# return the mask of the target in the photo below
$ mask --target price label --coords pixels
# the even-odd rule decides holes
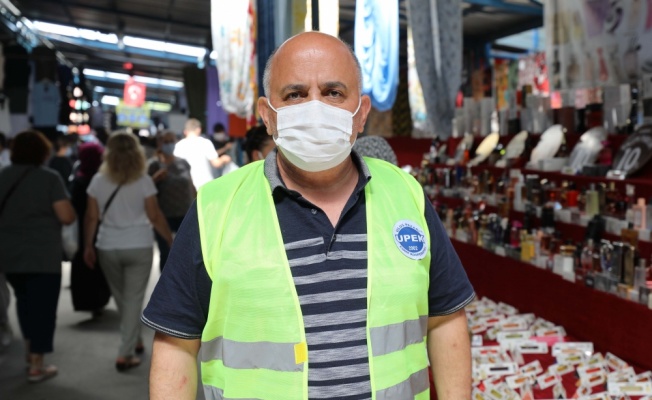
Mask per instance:
[[[626,176],[633,174],[644,166],[652,157],[652,125],[644,125],[639,128],[636,133],[628,138],[621,146],[615,158],[612,168],[614,170],[620,171]]]

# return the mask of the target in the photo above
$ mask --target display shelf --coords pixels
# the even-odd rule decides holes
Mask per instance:
[[[619,298],[613,295],[567,281],[548,271],[514,259],[500,256],[474,245],[450,239],[477,294],[515,306],[522,312],[532,312],[557,324],[564,326],[569,335],[580,340],[592,341],[598,349],[611,352],[633,364],[646,369],[652,369],[652,348],[649,335],[652,330],[652,311],[640,304]]]
[[[563,238],[571,240],[574,243],[585,242],[585,227],[574,224],[555,221],[555,228],[561,232]],[[456,208],[464,205],[465,200],[460,198],[437,196],[435,203],[445,204],[448,207]],[[648,241],[639,240],[638,244],[639,256],[649,260],[652,255],[652,242]],[[509,215],[510,220],[514,220],[523,221],[525,213],[511,209]],[[612,233],[604,232],[601,238],[611,241],[621,241],[621,237]],[[486,204],[485,209],[487,213],[498,213],[497,207]],[[534,223],[537,228],[540,224],[540,218],[534,218]]]
[[[626,185],[635,185],[635,196],[640,197],[644,197],[646,200],[652,198],[652,179],[642,177],[622,179],[622,180],[603,177],[597,177],[565,174],[560,172],[545,171],[521,168],[514,168],[521,171],[524,176],[529,175],[538,175],[541,179],[545,179],[558,185],[565,181],[574,183],[580,189],[588,189],[591,184],[598,184],[603,183],[608,185],[613,182],[617,190],[624,194],[626,190]],[[509,174],[510,167],[507,168],[485,165],[471,167],[472,174],[476,175],[483,171],[487,170],[496,177],[499,177],[506,173]],[[451,168],[457,167],[445,164],[432,164],[431,167],[436,169]],[[465,171],[467,167],[461,166]]]

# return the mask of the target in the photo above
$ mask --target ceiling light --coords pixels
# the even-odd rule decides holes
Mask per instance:
[[[203,58],[206,54],[206,49],[202,47],[192,46],[172,43],[156,40],[147,39],[130,36],[124,36],[123,41],[124,45],[151,50],[172,53],[199,58]]]
[[[109,34],[105,34],[98,31],[91,30],[85,29],[78,29],[79,33],[81,37],[87,40],[99,41],[105,43],[116,44],[118,43],[118,39],[117,35],[113,33]]]
[[[120,100],[120,98],[116,96],[114,96],[104,95],[101,99],[101,103],[107,105],[116,106],[119,104]]]
[[[128,80],[130,76],[128,74],[104,71],[85,68],[82,73],[87,77],[93,77],[124,82]],[[183,82],[167,79],[163,79],[141,76],[133,76],[135,81],[154,86],[163,86],[178,89],[184,86]]]
[[[0,0],[0,4],[8,9],[16,16],[20,16],[21,14],[20,10],[15,6],[8,0]]]
[[[161,79],[141,76],[134,76],[135,81],[147,84],[154,85],[158,85],[179,88],[183,87],[183,82],[165,79]]]
[[[44,32],[49,33],[78,38],[80,37],[79,30],[74,27],[56,24],[39,21],[34,21],[34,25],[36,29],[40,32]]]

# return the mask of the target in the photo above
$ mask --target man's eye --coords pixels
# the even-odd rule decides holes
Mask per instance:
[[[331,91],[329,91],[328,95],[332,97],[337,97],[341,96],[341,93],[339,91],[333,90]]]
[[[291,93],[287,95],[287,99],[298,99],[300,97],[299,93],[293,92],[295,93]]]

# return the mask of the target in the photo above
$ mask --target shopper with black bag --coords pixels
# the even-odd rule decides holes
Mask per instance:
[[[39,382],[57,375],[56,366],[44,364],[44,354],[52,352],[59,294],[61,285],[62,224],[69,225],[77,219],[61,178],[55,171],[43,166],[50,154],[51,144],[42,133],[35,131],[25,131],[16,136],[12,146],[11,165],[0,171],[0,253],[2,258],[0,262],[0,272],[4,272],[15,293],[17,311],[20,327],[26,343],[29,382]]]

